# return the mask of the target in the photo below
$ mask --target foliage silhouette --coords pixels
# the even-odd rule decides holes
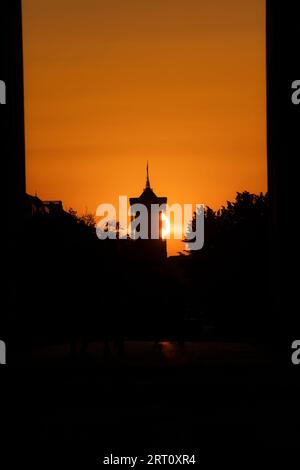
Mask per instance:
[[[39,333],[31,341],[38,345],[79,339],[85,342],[94,339],[114,339],[120,343],[125,338],[203,338],[208,330],[224,338],[260,337],[268,328],[267,320],[268,298],[267,271],[268,267],[269,205],[268,195],[244,193],[237,193],[236,199],[217,211],[205,207],[205,242],[202,250],[189,252],[188,256],[172,257],[159,263],[148,244],[139,244],[131,240],[97,240],[94,217],[90,214],[79,215],[72,209],[53,214],[37,214],[27,218],[24,231],[20,236],[18,280],[17,286],[19,303],[17,307],[23,311],[23,326]],[[149,257],[140,256],[143,251],[150,250]],[[195,214],[190,227],[195,223]]]

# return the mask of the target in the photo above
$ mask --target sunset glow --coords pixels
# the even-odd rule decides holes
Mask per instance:
[[[116,205],[120,194],[136,195],[142,192],[145,182],[145,161],[151,161],[151,184],[155,193],[168,197],[168,204],[203,203],[216,209],[235,197],[236,191],[260,192],[267,190],[266,147],[265,47],[265,9],[263,0],[165,0],[159,1],[111,0],[26,0],[23,5],[24,21],[25,99],[27,184],[27,191],[44,199],[61,199],[66,209],[71,207],[82,213],[86,210],[94,213],[99,203],[106,202]],[[168,252],[175,255],[181,242],[168,241]]]
[[[170,221],[167,216],[163,213],[162,216],[162,221],[163,225],[162,232],[162,238],[164,239],[168,238],[171,234],[170,233]]]

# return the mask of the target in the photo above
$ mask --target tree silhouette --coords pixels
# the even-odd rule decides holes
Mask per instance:
[[[205,223],[204,227],[205,237],[203,250],[191,251],[190,277],[194,288],[201,285],[199,294],[202,298],[202,303],[220,329],[232,332],[237,330],[249,334],[253,333],[258,326],[258,321],[262,332],[267,326],[263,325],[264,313],[267,308],[268,296],[268,287],[266,283],[268,264],[269,228],[269,199],[268,194],[255,195],[245,191],[237,194],[234,202],[227,201],[227,205],[215,212],[207,206],[205,210]],[[189,230],[195,230],[196,213],[193,217]]]
[[[267,327],[264,314],[267,307],[268,232],[269,200],[268,195],[257,195],[243,192],[237,194],[235,200],[215,211],[208,207],[205,208],[205,240],[203,249],[189,252],[189,256],[181,256],[169,259],[163,264],[156,263],[155,257],[141,257],[141,246],[137,250],[135,241],[115,239],[98,240],[96,233],[94,215],[86,213],[82,216],[72,209],[56,213],[37,213],[26,220],[24,232],[20,236],[18,282],[20,309],[30,313],[21,318],[27,329],[39,332],[33,340],[42,343],[80,339],[85,341],[102,338],[117,338],[120,342],[125,336],[146,338],[153,337],[184,337],[189,334],[201,339],[203,326],[207,324],[214,326],[216,334],[228,337],[256,336],[266,331]],[[190,226],[194,231],[195,213]],[[121,228],[116,224],[117,235]]]

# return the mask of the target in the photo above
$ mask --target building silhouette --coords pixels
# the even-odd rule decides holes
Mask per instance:
[[[62,201],[58,200],[48,201],[41,200],[37,195],[33,196],[26,193],[24,200],[24,205],[23,205],[25,220],[26,220],[37,215],[59,215],[64,213]]]
[[[134,210],[134,206],[142,204],[147,210],[147,224],[146,237],[148,238],[135,240],[135,249],[137,249],[140,257],[144,260],[152,261],[152,262],[166,259],[167,255],[167,243],[165,238],[164,240],[163,231],[164,224],[163,217],[163,205],[167,205],[167,197],[163,196],[157,196],[151,187],[149,173],[149,166],[147,162],[146,177],[146,185],[141,195],[135,198],[134,197],[129,200],[131,208],[133,211],[132,220],[140,216],[140,212]],[[158,210],[156,216],[151,216],[151,210],[155,205]]]

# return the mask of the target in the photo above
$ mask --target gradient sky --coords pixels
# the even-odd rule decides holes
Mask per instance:
[[[138,196],[144,187],[146,161],[149,160],[151,184],[158,195],[167,196],[170,203],[204,203],[216,209],[239,191],[247,190],[254,192],[266,191],[265,18],[265,0],[134,0],[25,0],[23,4],[24,26],[25,94],[27,170],[27,191],[44,199],[62,199],[65,208],[72,207],[83,213],[86,207],[92,213],[102,201],[116,204],[118,195]]]

